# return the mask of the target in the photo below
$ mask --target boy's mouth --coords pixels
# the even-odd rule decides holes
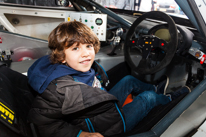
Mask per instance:
[[[82,64],[86,64],[90,62],[91,60],[92,59],[88,59],[80,62]]]

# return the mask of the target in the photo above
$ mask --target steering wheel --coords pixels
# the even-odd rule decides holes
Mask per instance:
[[[124,48],[125,59],[126,61],[129,65],[132,70],[140,74],[145,75],[156,73],[168,65],[171,61],[177,49],[178,40],[177,29],[175,24],[172,18],[166,14],[162,12],[158,11],[152,11],[144,14],[135,20],[131,27],[130,28],[127,34],[125,43]],[[141,22],[147,18],[161,18],[168,24],[168,28],[170,35],[170,41],[168,42],[155,36],[156,35],[144,35],[138,36],[136,33],[136,29]],[[153,66],[151,64],[150,54],[152,50],[154,52],[156,48],[157,48],[161,49],[164,53],[164,57],[163,58],[157,65]],[[137,48],[142,50],[141,54],[142,58],[137,66],[135,64],[132,60],[130,55],[130,51],[132,47],[137,47]]]

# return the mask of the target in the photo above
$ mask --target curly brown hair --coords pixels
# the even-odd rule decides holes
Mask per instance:
[[[62,63],[62,62],[65,58],[65,50],[74,44],[75,44],[79,45],[80,43],[85,44],[93,44],[95,52],[97,54],[100,48],[100,44],[99,40],[92,30],[86,25],[80,22],[76,21],[71,21],[69,22],[64,22],[58,25],[50,34],[48,38],[48,42],[49,42],[48,46],[52,52],[51,51],[50,58],[51,62],[55,64],[56,63]]]

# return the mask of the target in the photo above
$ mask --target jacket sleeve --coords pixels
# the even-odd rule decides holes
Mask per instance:
[[[43,115],[40,113],[44,113],[43,110],[36,108],[34,108],[30,110],[29,115],[29,121],[33,123],[36,127],[40,135],[40,136],[45,137],[78,137],[81,132],[81,129],[78,127],[72,125],[68,122],[62,119],[64,118],[59,118],[51,115],[51,117],[45,116],[47,115]],[[47,111],[47,112],[52,110],[44,110]],[[55,114],[54,112],[53,114]]]
[[[58,94],[55,90],[55,84],[51,84],[49,87],[53,89],[54,89],[54,90],[46,89],[43,94],[37,95],[37,96],[33,102],[32,107],[29,112],[28,119],[29,121],[35,125],[41,137],[77,137],[81,133],[81,129],[79,127],[75,126],[70,123],[70,117],[71,116],[67,115],[66,116],[62,114],[62,106],[64,99],[64,95]]]

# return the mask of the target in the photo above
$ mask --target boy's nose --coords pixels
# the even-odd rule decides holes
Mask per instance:
[[[82,56],[84,57],[87,56],[85,57],[89,56],[89,51],[86,49],[85,48],[82,52]]]

